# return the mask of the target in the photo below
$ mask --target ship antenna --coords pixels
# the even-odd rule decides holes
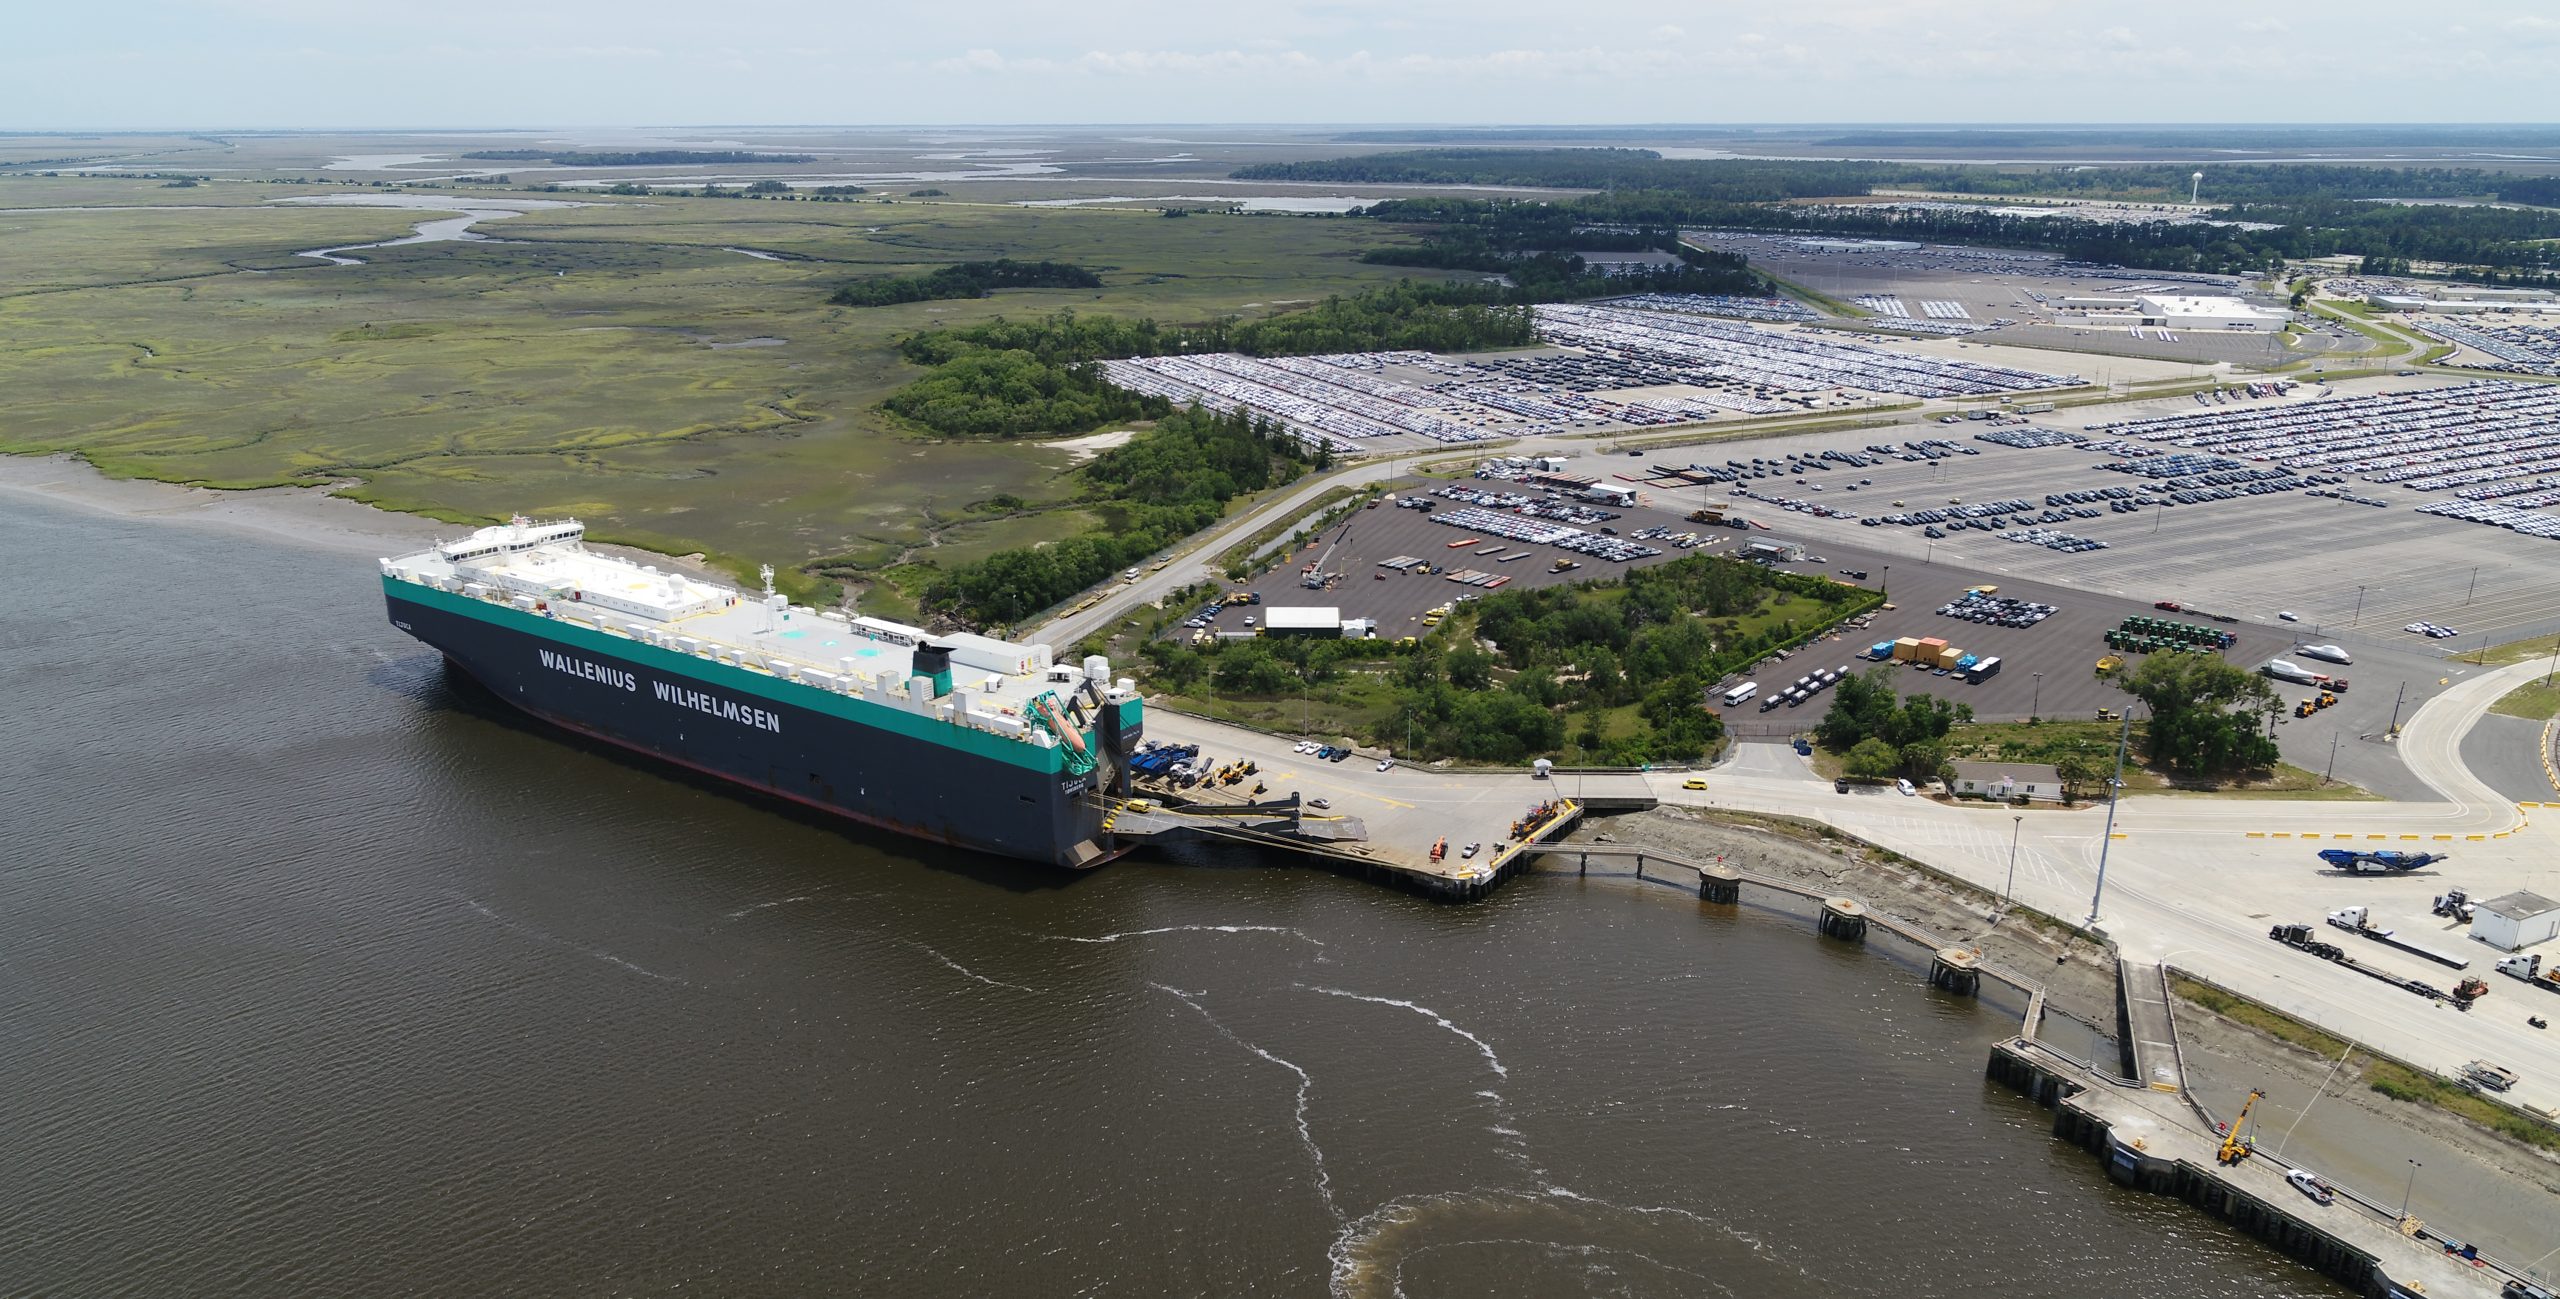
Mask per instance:
[[[760,566],[759,572],[765,594],[769,596],[775,593],[774,582],[774,569],[768,564]]]

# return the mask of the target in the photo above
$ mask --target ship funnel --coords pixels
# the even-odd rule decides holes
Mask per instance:
[[[951,660],[951,647],[922,642],[914,647],[911,678],[931,681],[932,698],[940,698],[949,693],[952,687]]]

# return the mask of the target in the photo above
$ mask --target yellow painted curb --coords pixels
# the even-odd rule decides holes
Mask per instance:
[[[2114,832],[2109,835],[2109,839],[2119,840],[2128,838],[2128,834],[2124,832]]]
[[[2437,834],[2432,836],[2432,839],[2436,841],[2449,841],[2455,837],[2450,834]]]
[[[2415,834],[2403,834],[2398,837],[2405,841],[2413,841],[2421,839],[2422,836]]]
[[[2487,836],[2479,834],[2467,834],[2465,837],[2466,841],[2484,841]]]
[[[2259,839],[2267,837],[2264,832],[2246,832],[2245,837],[2253,839]]]

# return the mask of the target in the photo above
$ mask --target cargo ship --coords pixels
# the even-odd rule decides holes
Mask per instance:
[[[380,565],[389,620],[510,705],[562,728],[875,827],[976,851],[1071,868],[1093,867],[1124,852],[1108,830],[1105,792],[1126,793],[1127,761],[1143,737],[1143,703],[1129,680],[1112,681],[1107,659],[1055,664],[1051,648],[964,634],[935,634],[894,622],[795,605],[772,589],[770,568],[760,595],[589,549],[577,520],[538,523],[521,517]]]

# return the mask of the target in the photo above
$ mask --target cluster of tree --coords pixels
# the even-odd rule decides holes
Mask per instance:
[[[2499,198],[2507,202],[2546,207],[2560,207],[2560,177],[2515,178],[2503,182],[2498,191]]]
[[[1163,326],[1152,320],[1083,315],[1067,310],[1033,320],[997,320],[912,335],[899,343],[904,358],[936,370],[889,397],[883,407],[934,431],[953,436],[1016,436],[1084,431],[1109,421],[1153,417],[1169,409],[1164,402],[1106,384],[1096,361],[1187,352],[1238,351],[1256,355],[1301,355],[1345,351],[1410,350],[1462,351],[1530,344],[1535,336],[1526,308],[1510,305],[1498,287],[1403,282],[1255,321],[1228,319],[1190,326]]]
[[[2147,705],[2145,753],[2150,764],[2179,775],[2218,777],[2271,767],[2279,756],[2268,725],[2282,706],[2267,680],[2211,654],[2154,653],[2133,670],[2116,678],[2120,687]]]
[[[1173,413],[1119,448],[1103,453],[1080,470],[1084,501],[1105,508],[1116,524],[1108,531],[1074,537],[1045,546],[1008,549],[949,571],[929,586],[923,599],[927,609],[979,627],[1013,623],[1063,600],[1219,518],[1231,498],[1295,480],[1311,464],[1308,451],[1276,425],[1245,414],[1216,414],[1195,407]]]
[[[1102,282],[1091,270],[1069,263],[1045,261],[1024,262],[1002,259],[964,262],[916,275],[872,278],[843,286],[829,299],[833,304],[866,307],[925,301],[982,298],[1002,288],[1099,288]]]
[[[1881,780],[1900,774],[1923,780],[1940,776],[1950,756],[1946,739],[1955,724],[1972,720],[1971,707],[1924,693],[1898,694],[1892,684],[1892,669],[1880,665],[1864,673],[1842,678],[1835,687],[1832,703],[1815,730],[1816,739],[1826,748],[1844,755],[1847,774],[1858,779]]]
[[[560,166],[654,166],[696,164],[810,163],[816,160],[813,155],[738,151],[651,150],[639,151],[556,151],[536,149],[504,149],[466,152],[461,156],[473,160],[516,161],[547,160]]]
[[[1377,738],[1415,756],[1509,763],[1574,746],[1586,759],[1618,765],[1693,760],[1709,752],[1724,735],[1721,719],[1705,707],[1707,688],[1722,676],[1881,600],[1874,593],[1718,557],[1692,556],[1597,582],[1496,593],[1474,604],[1471,635],[1440,634],[1408,648],[1381,641],[1267,638],[1228,644],[1206,652],[1163,641],[1146,649],[1155,677],[1179,692],[1207,678],[1232,695],[1274,697],[1323,690],[1354,665],[1381,672],[1392,691],[1392,719]],[[1778,596],[1820,602],[1803,620],[1754,620]]]

